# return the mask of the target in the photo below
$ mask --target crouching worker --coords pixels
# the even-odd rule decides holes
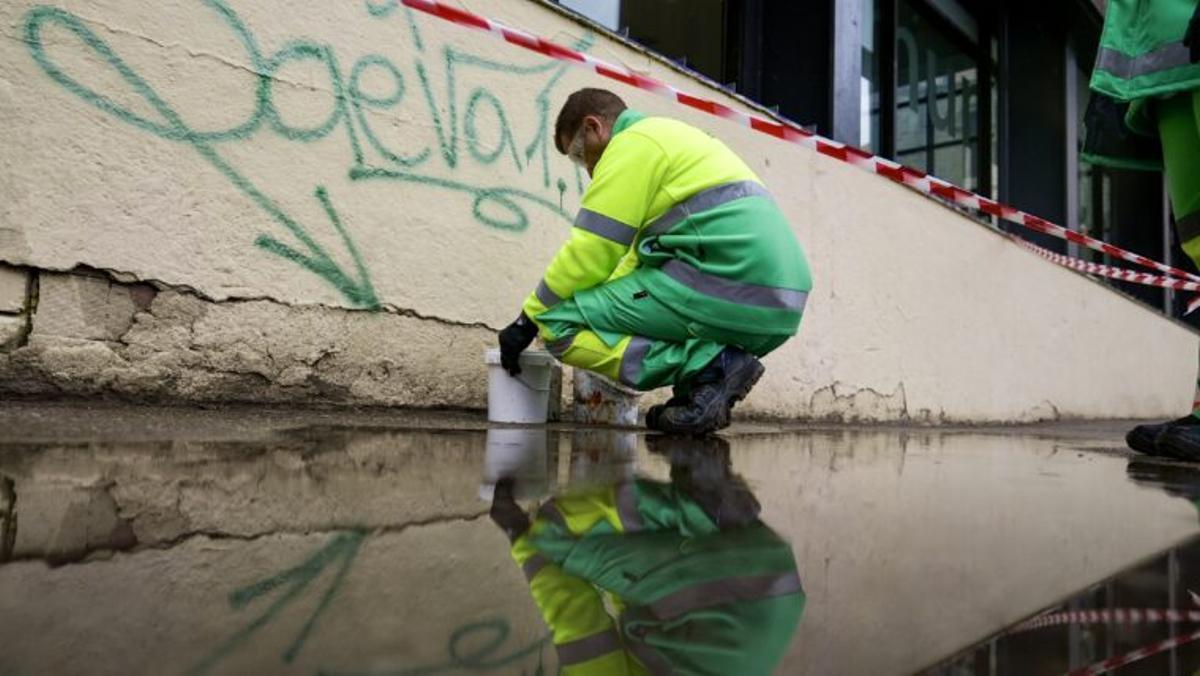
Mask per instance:
[[[490,517],[510,537],[512,556],[527,578],[531,595],[552,635],[562,673],[568,676],[664,674],[773,674],[786,654],[803,613],[806,600],[791,547],[758,518],[759,504],[744,482],[732,473],[725,440],[714,436],[691,448],[655,448],[662,440],[681,442],[683,438],[655,436],[650,449],[667,455],[671,463],[671,483],[637,480],[560,496],[543,504],[532,521],[514,500],[512,479],[498,482]]]
[[[675,394],[666,405],[653,407],[646,416],[648,427],[671,433],[701,434],[728,426],[731,407],[747,395],[765,369],[758,360],[797,333],[811,281],[808,264],[788,222],[755,173],[725,145],[701,130],[672,119],[645,116],[630,109],[614,93],[600,89],[582,89],[569,96],[554,126],[556,148],[585,169],[591,178],[568,241],[554,257],[535,291],[526,300],[519,318],[499,334],[503,366],[512,374],[519,373],[518,357],[540,332],[548,350],[567,365],[593,371],[641,391],[672,385]]]

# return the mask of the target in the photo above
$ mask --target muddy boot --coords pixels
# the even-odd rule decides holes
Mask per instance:
[[[670,474],[672,484],[698,504],[720,529],[733,528],[756,522],[762,507],[745,481],[732,470],[729,443],[723,438],[713,435],[693,438],[661,435],[651,435],[645,438],[650,452],[666,456],[671,465]]]
[[[659,425],[659,419],[663,411],[671,407],[676,407],[685,406],[688,402],[688,397],[680,393],[679,387],[673,388],[673,396],[664,404],[660,404],[652,406],[647,410],[646,417],[646,427],[651,430],[662,431]]]
[[[692,382],[690,398],[686,405],[666,408],[655,419],[660,430],[668,433],[697,435],[704,434],[729,426],[732,406],[746,396],[766,369],[755,357],[737,348],[727,347],[699,372]]]
[[[1178,425],[1170,424],[1160,437],[1156,446],[1157,454],[1162,457],[1184,460],[1192,462],[1200,462],[1200,425],[1195,424],[1187,425]]]
[[[1164,456],[1159,444],[1164,434],[1170,429],[1200,426],[1200,418],[1190,414],[1174,421],[1163,423],[1139,425],[1128,432],[1126,436],[1127,445],[1134,450],[1152,456]]]

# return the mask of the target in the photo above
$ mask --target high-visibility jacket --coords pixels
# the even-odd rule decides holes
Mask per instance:
[[[811,283],[807,260],[786,218],[751,169],[722,142],[683,122],[625,110],[614,123],[611,140],[596,165],[569,238],[544,273],[543,280],[523,305],[527,315],[535,319],[549,308],[638,265],[654,270],[646,277],[647,291],[685,316],[713,326],[764,335],[791,335],[796,332]],[[576,298],[585,317],[593,296]]]
[[[671,673],[704,674],[770,674],[776,668],[788,648],[806,603],[791,547],[761,522],[721,532],[700,506],[672,485],[638,480],[553,500],[543,505],[529,531],[514,542],[512,554],[530,582],[531,595],[552,632],[562,671],[567,675]]]
[[[1197,0],[1109,0],[1095,66],[1090,83],[1092,89],[1118,101],[1130,103],[1125,122],[1134,130],[1145,135],[1157,136],[1156,122],[1148,115],[1146,104],[1152,97],[1161,97],[1200,88],[1200,63],[1191,63],[1189,49],[1182,42],[1190,21],[1197,8]]]

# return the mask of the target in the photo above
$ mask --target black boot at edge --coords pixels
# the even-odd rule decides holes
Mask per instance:
[[[1188,415],[1173,421],[1162,423],[1138,425],[1127,433],[1125,439],[1127,444],[1131,449],[1150,456],[1167,457],[1177,457],[1164,453],[1161,443],[1164,436],[1168,431],[1176,429],[1185,429],[1200,426],[1200,419],[1193,415]]]

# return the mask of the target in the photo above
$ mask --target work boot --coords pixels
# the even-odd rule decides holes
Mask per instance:
[[[699,435],[729,426],[732,406],[748,394],[765,370],[762,364],[753,356],[736,347],[727,347],[699,372],[691,383],[691,392],[688,403],[683,406],[667,407],[656,416],[656,423],[661,431],[669,433]]]
[[[1158,456],[1194,462],[1200,462],[1200,426],[1194,424],[1177,426],[1172,424],[1168,426],[1159,439],[1156,447]]]
[[[672,484],[698,504],[719,529],[740,527],[757,521],[761,506],[745,481],[732,470],[729,443],[723,438],[713,435],[695,438],[660,435],[651,435],[646,438],[647,447],[653,453],[666,456],[670,464],[670,476]]]
[[[1159,444],[1164,434],[1170,429],[1200,426],[1200,418],[1190,414],[1179,419],[1163,423],[1138,425],[1127,433],[1126,438],[1127,445],[1134,450],[1152,456],[1163,456]]]
[[[671,407],[678,407],[685,406],[689,400],[687,396],[680,394],[678,388],[673,389],[673,396],[664,404],[659,404],[652,406],[647,410],[646,417],[646,427],[651,430],[662,431],[659,425],[659,419],[663,411]]]

